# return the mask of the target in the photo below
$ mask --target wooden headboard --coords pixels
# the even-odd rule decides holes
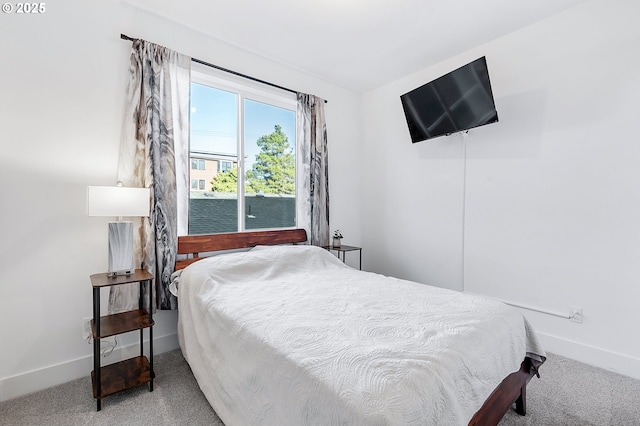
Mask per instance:
[[[190,264],[201,259],[200,253],[204,253],[225,250],[253,247],[259,245],[274,245],[305,242],[307,238],[305,229],[289,229],[287,230],[279,230],[213,234],[182,236],[178,237],[178,247],[177,254],[191,256],[186,259],[176,260],[175,266],[175,270],[179,270],[184,268]]]

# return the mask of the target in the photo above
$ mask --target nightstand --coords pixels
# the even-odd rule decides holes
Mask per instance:
[[[94,345],[94,369],[91,374],[93,394],[97,401],[97,410],[101,411],[101,400],[105,397],[123,390],[149,383],[149,392],[153,391],[153,381],[154,377],[153,364],[153,318],[152,309],[143,309],[143,283],[147,283],[149,290],[149,306],[153,307],[153,275],[145,270],[137,269],[133,274],[110,277],[105,273],[91,275],[90,278],[93,289],[93,319],[91,323]],[[140,330],[140,355],[129,359],[101,367],[100,339],[136,330]],[[100,316],[100,292],[103,287],[109,287],[117,285],[133,285],[139,283],[140,292],[139,309],[111,315]],[[144,356],[143,341],[143,332],[145,328],[149,328],[149,357]]]
[[[322,247],[331,251],[336,251],[337,258],[341,258],[342,261],[345,262],[345,258],[346,252],[353,251],[359,251],[359,268],[361,271],[362,261],[362,248],[360,247],[345,245],[341,245],[337,247],[331,245]]]

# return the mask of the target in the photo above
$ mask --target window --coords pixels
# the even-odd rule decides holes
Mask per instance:
[[[191,169],[194,170],[205,170],[205,161],[206,160],[202,159],[191,158]]]
[[[226,172],[232,169],[233,163],[234,162],[229,161],[225,161],[219,160],[218,163],[217,171],[220,172]]]
[[[203,179],[191,179],[191,189],[197,191],[204,191],[205,189],[205,180]]]
[[[296,227],[296,162],[295,158],[296,136],[296,95],[268,90],[247,80],[239,79],[209,68],[193,67],[191,87],[190,140],[192,188],[189,205],[189,234],[232,232],[260,229],[291,228]],[[211,178],[207,179],[207,188],[194,188],[193,180],[202,177],[200,170],[206,169],[193,156],[199,156],[217,161],[217,166],[210,165]]]

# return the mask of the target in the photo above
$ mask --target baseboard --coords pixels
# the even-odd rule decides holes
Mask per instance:
[[[74,380],[83,377],[88,376],[93,369],[93,357],[90,355],[54,365],[31,371],[18,375],[0,379],[0,402]],[[179,348],[177,333],[171,334],[154,338],[154,355],[174,350]],[[140,347],[136,343],[119,347],[117,347],[109,357],[108,363],[116,362],[139,354]],[[147,341],[145,341],[145,351],[147,351]]]
[[[640,359],[601,348],[573,341],[549,334],[537,332],[536,334],[545,350],[551,353],[566,357],[597,367],[628,376],[640,380]]]

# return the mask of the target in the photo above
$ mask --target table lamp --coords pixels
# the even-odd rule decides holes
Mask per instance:
[[[118,186],[87,186],[87,208],[88,216],[110,216],[117,217],[117,221],[109,222],[108,227],[109,231],[108,270],[108,276],[129,275],[135,271],[133,246],[133,221],[122,221],[122,217],[148,217],[150,210],[150,188],[140,188],[124,187],[118,182]]]

